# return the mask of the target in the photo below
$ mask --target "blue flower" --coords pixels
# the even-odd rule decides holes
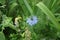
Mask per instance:
[[[27,23],[32,26],[33,25],[35,25],[38,21],[37,17],[36,16],[32,16],[32,17],[27,19]]]

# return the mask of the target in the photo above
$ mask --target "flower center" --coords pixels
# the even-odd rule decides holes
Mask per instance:
[[[33,20],[33,18],[30,19]]]

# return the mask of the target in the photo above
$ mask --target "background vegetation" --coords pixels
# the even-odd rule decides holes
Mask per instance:
[[[60,0],[0,0],[0,40],[60,40]]]

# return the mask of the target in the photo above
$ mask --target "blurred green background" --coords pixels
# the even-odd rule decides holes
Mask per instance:
[[[60,40],[60,0],[0,0],[0,40]]]

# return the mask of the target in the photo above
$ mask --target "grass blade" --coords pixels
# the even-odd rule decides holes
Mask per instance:
[[[41,2],[40,1],[37,5],[37,7],[38,7],[50,18],[51,22],[55,25],[57,29],[60,29],[59,23],[58,22],[52,12]]]
[[[32,9],[27,1],[28,0],[24,0],[24,2],[27,8],[31,14],[33,14],[33,10]]]

